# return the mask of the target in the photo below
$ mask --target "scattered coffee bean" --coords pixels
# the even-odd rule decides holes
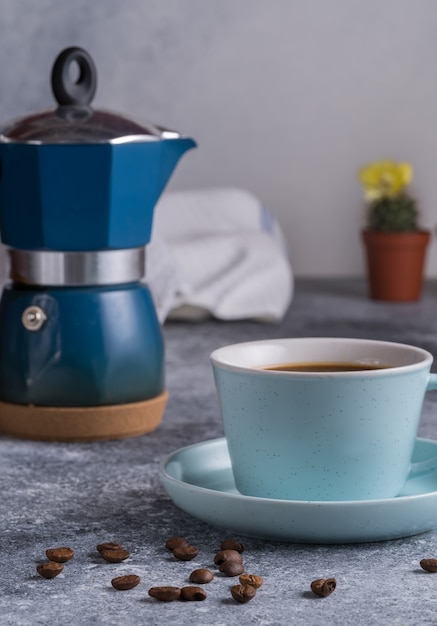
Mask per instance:
[[[173,550],[173,554],[176,559],[184,561],[189,561],[193,559],[198,555],[199,551],[195,546],[186,546],[178,547]]]
[[[332,593],[336,588],[336,578],[329,578],[327,579],[319,579],[312,581],[311,586],[311,590],[317,595],[321,597],[326,597]]]
[[[111,584],[115,589],[120,590],[129,590],[135,588],[139,584],[141,579],[138,575],[130,574],[128,575],[123,575],[112,579]]]
[[[263,578],[261,576],[245,573],[243,573],[239,578],[240,583],[244,585],[249,585],[257,589],[262,586],[263,582]]]
[[[180,587],[170,586],[159,586],[157,587],[153,587],[148,590],[148,594],[152,597],[158,600],[164,602],[168,602],[180,599],[181,591]]]
[[[435,558],[430,558],[426,559],[422,559],[420,562],[420,566],[426,571],[435,573],[436,571],[437,573],[437,559]]]
[[[61,563],[56,562],[52,561],[48,561],[40,564],[36,568],[39,575],[47,579],[52,579],[59,575],[63,571],[64,567]]]
[[[217,569],[227,577],[233,577],[242,575],[244,572],[244,564],[238,561],[234,561],[224,561]]]
[[[195,583],[200,584],[204,584],[208,583],[212,581],[214,577],[213,573],[209,570],[204,568],[194,570],[190,575],[189,581]]]
[[[243,559],[240,553],[235,550],[222,550],[217,552],[214,559],[214,564],[219,566],[226,561],[236,561],[241,563]]]
[[[188,542],[185,538],[176,536],[170,538],[166,541],[165,546],[168,549],[172,551],[176,548],[185,547],[190,546]]]
[[[256,593],[256,589],[250,585],[240,584],[231,587],[231,592],[232,596],[237,602],[242,603],[247,603],[255,597]]]
[[[124,547],[120,544],[115,542],[107,542],[96,545],[96,548],[99,553],[110,550],[122,550],[123,548]]]
[[[120,549],[116,549],[104,550],[100,552],[102,558],[111,563],[119,563],[127,559],[131,555],[128,551],[122,548]]]
[[[244,567],[242,563],[235,561],[224,561],[219,567],[219,571],[223,573],[226,577],[233,577],[241,575],[244,571]]]
[[[46,555],[49,560],[59,563],[64,563],[68,561],[73,558],[74,552],[71,548],[67,547],[60,547],[56,548],[51,548],[46,550]]]
[[[234,550],[240,553],[244,552],[246,548],[247,547],[243,544],[231,539],[227,540],[225,540],[221,543],[220,550]]]
[[[184,601],[202,601],[207,598],[207,594],[202,588],[195,586],[186,586],[181,589],[180,599]]]

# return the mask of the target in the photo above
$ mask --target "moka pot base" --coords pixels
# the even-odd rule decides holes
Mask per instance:
[[[142,281],[144,270],[144,248],[112,251],[76,252],[9,250],[11,283],[5,284],[0,302],[0,432],[27,439],[70,441],[88,441],[131,437],[153,431],[162,419],[167,398],[164,373],[164,349],[162,333],[149,289]]]
[[[0,432],[18,438],[45,441],[74,442],[87,442],[120,439],[138,436],[152,432],[161,423],[169,394],[165,391],[161,394],[146,401],[117,405],[82,407],[50,407],[0,402]]]

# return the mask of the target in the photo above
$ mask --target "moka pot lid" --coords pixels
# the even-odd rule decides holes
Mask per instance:
[[[0,131],[0,142],[26,144],[96,144],[107,143],[116,144],[136,142],[155,141],[166,139],[178,139],[182,136],[178,132],[150,123],[140,123],[126,116],[106,110],[94,110],[90,105],[95,94],[97,85],[97,71],[92,58],[88,52],[78,47],[70,47],[61,52],[56,59],[52,68],[51,79],[52,91],[59,106],[55,109],[46,110],[18,118],[6,124]],[[76,65],[77,77],[73,77],[73,65]]]

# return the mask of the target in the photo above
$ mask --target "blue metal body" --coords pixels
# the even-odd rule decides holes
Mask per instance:
[[[123,404],[142,401],[155,397],[164,391],[164,348],[161,330],[149,290],[143,283],[108,286],[69,287],[31,286],[22,283],[5,286],[0,302],[0,401],[45,406],[90,406]],[[3,243],[13,248],[27,250],[87,251],[134,248],[146,245],[150,240],[155,205],[182,154],[197,144],[190,138],[175,138],[124,143],[64,144],[0,143],[0,230]],[[21,320],[26,307],[35,305],[43,310],[48,318],[38,331],[27,330]]]
[[[16,285],[6,285],[0,303],[0,401],[48,406],[88,406],[121,404],[146,400],[160,394],[164,389],[164,349],[161,331],[149,290],[143,283],[132,283],[125,286],[76,288],[32,288]],[[38,332],[27,331],[21,322],[22,312],[30,305],[40,306],[47,313],[47,320]]]
[[[139,247],[147,244],[150,240],[154,207],[181,156],[197,144],[189,137],[162,140],[115,144],[40,144],[0,143],[0,230],[3,243],[14,248],[32,250],[48,249],[66,251],[82,251]]]

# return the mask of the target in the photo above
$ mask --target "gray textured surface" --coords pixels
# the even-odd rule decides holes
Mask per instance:
[[[231,323],[169,324],[165,327],[169,405],[161,426],[150,435],[125,441],[88,444],[59,444],[19,441],[0,436],[0,590],[0,624],[5,625],[36,625],[48,623],[93,624],[168,624],[223,625],[234,624],[356,625],[383,624],[397,625],[436,624],[436,577],[419,569],[420,558],[437,556],[437,531],[402,540],[361,545],[309,546],[244,539],[248,547],[245,558],[246,569],[263,576],[266,581],[251,604],[238,605],[230,599],[229,588],[233,579],[217,577],[206,589],[208,597],[205,602],[160,604],[147,596],[148,587],[158,584],[187,585],[187,576],[195,567],[210,566],[219,544],[229,533],[209,527],[178,510],[167,497],[157,478],[159,458],[181,446],[223,435],[208,358],[213,348],[236,341],[267,337],[317,335],[371,337],[419,344],[437,355],[437,283],[429,283],[421,303],[397,305],[368,301],[363,281],[297,281],[295,297],[286,320],[278,326],[247,322]],[[44,559],[45,548],[69,544],[77,553],[58,578],[47,582],[36,574],[36,564]],[[201,549],[198,558],[190,563],[176,562],[163,546],[168,536],[182,534]],[[96,543],[107,540],[118,540],[131,550],[131,559],[117,566],[103,562],[95,552]],[[430,393],[426,398],[420,435],[437,439],[436,409],[437,395]],[[318,599],[309,592],[310,581],[321,576],[336,576],[339,587],[328,599]],[[143,583],[134,590],[116,593],[109,584],[112,577],[128,572],[140,574]]]

